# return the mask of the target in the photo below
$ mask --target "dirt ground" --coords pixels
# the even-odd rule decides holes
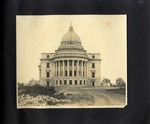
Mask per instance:
[[[57,90],[62,93],[67,94],[71,94],[67,96],[70,96],[65,98],[68,99],[70,98],[68,97],[74,98],[72,97],[79,96],[76,98],[76,102],[77,100],[79,101],[75,104],[73,105],[77,105],[81,106],[85,105],[90,106],[121,106],[125,105],[126,101],[125,89],[121,89],[114,87],[100,87],[94,88],[96,87],[90,88],[74,88],[68,87],[70,88],[58,88]]]
[[[45,107],[49,108],[56,107],[62,108],[61,107],[65,108],[69,108],[73,107],[78,108],[82,108],[95,107],[99,108],[104,107],[108,107],[125,106],[126,104],[126,93],[124,88],[110,87],[55,87],[55,89],[56,93],[52,95],[49,94],[49,92],[46,92],[46,95],[42,94],[38,94],[37,96],[34,96],[35,93],[32,92],[27,94],[23,94],[21,93],[18,97],[18,106],[23,108],[34,107],[34,108],[39,107]]]

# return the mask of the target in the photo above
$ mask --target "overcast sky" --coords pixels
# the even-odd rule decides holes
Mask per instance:
[[[101,62],[101,75],[102,79],[105,77],[110,79],[112,83],[115,83],[116,78],[121,77],[127,82],[127,28],[126,15],[49,15],[35,16],[16,16],[17,34],[17,82],[21,82],[28,83],[30,79],[34,78],[38,80],[39,78],[39,72],[38,65],[40,62],[41,53],[48,53],[55,52],[59,45],[64,34],[67,33],[70,25],[71,20],[74,30],[74,32],[78,34],[80,38],[85,50],[90,53],[100,53],[102,61]]]

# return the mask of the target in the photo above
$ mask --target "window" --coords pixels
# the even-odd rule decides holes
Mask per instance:
[[[85,79],[84,81],[84,86],[85,84]]]
[[[69,61],[69,66],[72,66],[72,61]]]
[[[75,85],[77,85],[77,80],[75,80]]]
[[[58,85],[58,81],[56,79],[56,85]]]
[[[77,64],[77,61],[74,61],[74,66],[78,65]]]
[[[46,67],[49,68],[49,63],[47,63]]]
[[[74,76],[76,76],[76,71],[74,71]]]
[[[67,66],[67,61],[65,61],[65,66]]]
[[[49,55],[47,55],[47,58],[49,58]]]
[[[65,79],[64,81],[64,85],[67,85],[67,81]]]
[[[70,76],[72,76],[72,71],[70,71]]]
[[[47,87],[49,87],[49,81],[47,81]]]
[[[95,68],[95,63],[92,63],[92,68]]]
[[[95,55],[92,55],[92,58],[95,58]]]
[[[69,84],[72,85],[72,80],[69,80]]]
[[[60,80],[60,85],[62,85],[62,80]]]
[[[92,72],[92,77],[95,77],[95,72]]]
[[[49,72],[47,72],[46,75],[46,77],[50,77]]]
[[[80,85],[82,85],[82,80],[80,80]]]
[[[67,76],[67,71],[65,71],[65,76]]]

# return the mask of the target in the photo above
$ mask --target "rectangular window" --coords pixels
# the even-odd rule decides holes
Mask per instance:
[[[72,61],[69,61],[69,66],[72,66]]]
[[[76,71],[74,71],[74,76],[76,76]]]
[[[92,55],[92,58],[95,58],[95,55]]]
[[[67,61],[65,61],[65,66],[67,66]]]
[[[95,63],[92,63],[92,68],[95,68]]]
[[[72,71],[70,71],[70,76],[72,76]]]
[[[47,81],[47,87],[49,87],[49,81]]]
[[[47,58],[49,58],[49,55],[47,55]]]
[[[74,61],[74,66],[76,66],[77,62],[78,61]]]
[[[64,85],[67,85],[67,81],[65,79],[64,81]]]
[[[82,80],[80,80],[80,85],[82,85]]]
[[[46,67],[49,68],[49,63],[47,63]]]
[[[62,85],[62,80],[60,80],[60,85]]]
[[[69,80],[69,84],[72,85],[72,80]]]
[[[85,79],[84,81],[84,86],[85,84]]]
[[[67,71],[65,71],[65,76],[67,76]]]
[[[50,77],[50,76],[49,72],[46,72],[46,77]]]
[[[56,79],[56,85],[58,85],[58,81]]]
[[[92,76],[94,79],[95,75],[95,72],[92,72]]]
[[[77,80],[75,80],[75,85],[77,85]]]

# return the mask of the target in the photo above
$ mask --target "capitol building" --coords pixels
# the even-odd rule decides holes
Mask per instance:
[[[100,71],[101,67],[101,62],[100,53],[87,53],[87,52],[82,45],[80,38],[74,31],[72,24],[69,28],[68,32],[62,37],[60,45],[57,50],[56,49],[54,53],[43,53],[42,52],[39,66],[39,81],[40,85],[47,86],[72,86],[76,87],[78,86],[82,87],[87,86],[93,87],[97,86],[101,86],[101,79],[100,75],[101,75]]]

